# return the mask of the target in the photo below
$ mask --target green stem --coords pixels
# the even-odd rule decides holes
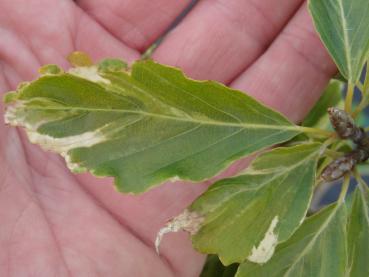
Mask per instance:
[[[366,182],[361,176],[357,169],[354,169],[354,176],[360,187],[360,189],[363,189],[362,186],[367,187],[367,183]]]
[[[154,42],[151,46],[147,48],[145,52],[141,55],[141,60],[144,60],[151,59],[151,57],[156,49],[157,49],[160,44],[161,41],[158,41]]]
[[[356,108],[352,114],[352,117],[355,118],[367,105],[367,101],[366,97],[362,99],[359,104]]]
[[[354,92],[354,84],[350,82],[349,81],[347,88],[347,92],[345,102],[345,110],[347,113],[351,113],[352,109],[352,104]]]
[[[340,194],[338,200],[338,204],[342,204],[344,202],[346,194],[347,194],[348,189],[350,182],[350,173],[349,173],[344,176],[344,180],[342,185]]]
[[[363,88],[363,84],[361,84],[360,80],[356,85],[359,90],[363,93],[364,89]]]
[[[293,128],[304,133],[320,136],[325,137],[330,137],[335,134],[334,132],[321,129],[308,127],[302,126],[295,126],[297,127]]]
[[[325,154],[330,157],[334,159],[336,159],[342,156],[343,153],[342,152],[338,152],[330,149],[326,149],[324,152],[324,154]]]
[[[365,80],[363,86],[360,82],[360,81],[355,85],[360,89],[362,97],[360,102],[353,113],[352,116],[355,117],[364,109],[365,109],[368,104],[369,96],[369,70],[367,70],[366,73]]]

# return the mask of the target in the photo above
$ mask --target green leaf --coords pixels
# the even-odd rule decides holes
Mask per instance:
[[[342,97],[343,83],[336,80],[332,80],[325,90],[320,98],[304,120],[302,124],[304,126],[326,129],[330,124],[329,117],[327,111],[329,107],[343,107],[344,102]]]
[[[299,133],[298,128],[280,114],[262,105],[252,98],[240,92],[211,81],[195,81],[187,78],[177,69],[161,65],[151,61],[139,61],[134,63],[130,72],[125,71],[123,66],[109,62],[105,68],[99,71],[97,66],[85,66],[73,68],[69,72],[56,75],[47,75],[19,88],[17,97],[7,97],[8,105],[4,119],[10,124],[25,127],[31,141],[40,145],[46,149],[61,153],[65,158],[70,169],[76,172],[89,171],[98,176],[114,176],[117,188],[121,191],[138,193],[169,179],[184,179],[198,181],[210,178],[238,158],[270,146],[290,139]],[[89,60],[85,57],[79,58],[73,57],[75,63],[88,64]]]
[[[346,209],[345,205],[331,205],[318,213],[308,218],[294,234],[289,240],[279,245],[276,250],[274,255],[270,261],[263,265],[247,262],[241,264],[236,275],[238,277],[248,276],[258,277],[260,276],[265,277],[325,277],[329,276],[340,277],[346,276],[347,264],[346,225]]]
[[[223,264],[228,265],[235,262],[242,262],[247,259],[259,263],[266,263],[271,257],[277,244],[289,238],[304,219],[312,196],[317,161],[321,148],[321,144],[303,144],[299,146],[278,148],[259,156],[243,174],[233,178],[221,180],[212,186],[189,207],[190,214],[196,214],[203,218],[197,232],[192,232],[193,246],[201,252],[218,254]]]
[[[309,8],[311,13],[317,30],[321,38],[337,65],[342,75],[348,79],[350,83],[355,84],[359,79],[365,62],[368,57],[369,49],[369,5],[367,0],[309,0]]]
[[[369,192],[367,186],[362,186],[360,191],[357,187],[353,195],[353,202],[348,224],[348,245],[349,259],[348,266],[350,270],[349,276],[354,277],[369,276],[369,268],[368,264],[369,258]]]
[[[208,255],[207,259],[201,274],[200,277],[233,277],[235,274],[237,270],[238,266],[238,264],[234,264],[227,266],[227,267],[222,264],[219,259],[216,255]]]

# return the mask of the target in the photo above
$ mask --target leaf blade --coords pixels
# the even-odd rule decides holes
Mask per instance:
[[[308,218],[292,236],[289,240],[283,243],[277,247],[275,254],[267,264],[261,266],[250,262],[246,262],[241,264],[236,275],[237,277],[250,276],[276,276],[290,277],[307,276],[346,276],[347,262],[346,229],[346,210],[345,205],[336,206],[331,205],[318,213]]]
[[[353,193],[353,201],[348,223],[348,236],[349,256],[348,260],[349,265],[348,267],[349,276],[355,277],[358,276],[369,276],[369,269],[367,265],[369,257],[369,191],[366,186],[362,186],[361,189],[356,188],[356,189]]]
[[[309,9],[314,21],[315,26],[318,31],[321,38],[326,47],[335,61],[340,71],[350,82],[354,84],[358,81],[365,62],[368,57],[369,49],[369,31],[367,27],[369,24],[369,20],[367,15],[369,12],[369,6],[366,0],[358,0],[354,1],[348,0],[309,0]]]
[[[18,90],[18,97],[7,106],[6,119],[9,124],[26,127],[32,142],[40,144],[46,149],[62,153],[71,169],[77,172],[89,171],[98,176],[114,176],[118,190],[136,193],[173,178],[200,181],[211,177],[238,158],[280,142],[286,141],[299,133],[293,124],[280,114],[262,105],[247,95],[213,82],[201,82],[188,79],[179,70],[149,61],[138,61],[132,67],[132,71],[99,71],[96,66],[77,67],[66,73],[44,76]]]
[[[244,174],[236,177],[219,181],[211,187],[190,206],[190,212],[198,214],[204,218],[200,228],[192,237],[194,247],[201,252],[210,253],[216,253],[225,265],[237,262],[242,262],[247,259],[260,263],[265,263],[273,254],[275,246],[288,238],[301,223],[304,218],[310,202],[315,178],[315,169],[320,150],[320,144],[306,144],[293,147],[277,148],[258,157]]]

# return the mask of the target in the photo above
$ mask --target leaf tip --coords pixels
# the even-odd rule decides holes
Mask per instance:
[[[47,64],[49,65],[45,65],[39,68],[39,70],[38,70],[41,75],[58,75],[63,73],[64,71],[58,66],[54,64]]]
[[[157,253],[159,254],[159,248],[163,237],[166,233],[182,231],[186,231],[192,235],[196,234],[200,228],[205,218],[198,213],[199,212],[191,211],[185,209],[182,213],[175,217],[167,223],[164,227],[160,229],[155,240],[155,248]]]

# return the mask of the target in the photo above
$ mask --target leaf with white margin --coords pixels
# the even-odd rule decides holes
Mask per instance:
[[[321,149],[321,144],[304,144],[292,147],[276,148],[257,157],[243,175],[219,181],[214,184],[189,207],[183,214],[188,214],[197,220],[192,225],[191,220],[186,221],[182,229],[187,230],[193,225],[197,227],[191,233],[194,247],[199,251],[205,253],[217,254],[224,265],[228,265],[237,262],[242,262],[247,259],[259,263],[266,263],[271,257],[277,244],[289,238],[305,217],[312,195],[315,178],[316,165]],[[176,232],[180,229],[175,223],[179,221],[175,219],[170,222],[168,226],[176,226]]]
[[[90,171],[97,176],[113,176],[118,190],[136,193],[142,192],[153,186],[174,178],[199,181],[212,177],[231,163],[241,157],[275,144],[286,141],[300,133],[299,129],[280,114],[259,103],[251,97],[213,81],[197,81],[186,78],[178,69],[158,64],[152,61],[136,61],[129,72],[122,65],[110,62],[103,66],[92,65],[73,68],[67,73],[50,70],[43,70],[49,73],[28,84],[23,85],[6,97],[7,108],[5,116],[6,122],[12,125],[25,127],[32,142],[63,155],[70,169],[76,172]]]
[[[354,277],[369,276],[369,268],[368,264],[369,258],[369,191],[366,185],[365,186],[357,187],[353,193],[353,197],[352,202],[351,211],[348,222],[348,238],[349,260],[348,264],[349,274],[348,276]]]
[[[359,79],[364,65],[369,53],[369,4],[368,0],[309,0],[309,9],[313,19],[316,28],[323,42],[332,56],[342,75],[348,79],[351,83],[355,84]]]
[[[335,204],[325,208],[321,211],[305,220],[298,230],[293,234],[289,240],[277,246],[275,253],[269,262],[263,265],[247,262],[242,263],[239,267],[236,276],[240,277],[324,277],[328,276],[341,277],[346,276],[347,262],[346,227],[347,214],[345,205],[338,206]]]

